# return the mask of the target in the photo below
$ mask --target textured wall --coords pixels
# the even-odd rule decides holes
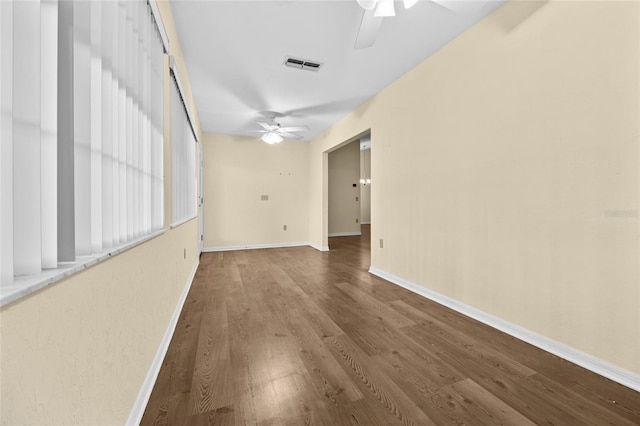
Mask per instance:
[[[640,91],[640,4],[636,2],[604,2],[509,2],[402,77],[316,139],[310,150],[310,240],[319,245],[326,243],[326,151],[371,128],[372,139],[372,241],[384,238],[384,250],[373,244],[372,266],[450,297],[630,371],[640,373],[639,179]]]
[[[197,224],[194,220],[136,247],[6,307],[1,310],[1,406],[2,424],[10,425],[23,424],[124,424],[145,378],[173,312],[197,260]],[[187,259],[182,257],[186,247]]]
[[[308,242],[308,142],[286,141],[276,145],[269,145],[256,138],[205,134],[203,143],[204,149],[204,249],[211,248],[264,244],[303,243]],[[261,200],[262,195],[268,195],[268,201]],[[282,229],[287,224],[287,230]]]

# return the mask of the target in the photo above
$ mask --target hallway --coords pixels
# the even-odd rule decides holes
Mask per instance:
[[[369,230],[366,226],[361,237],[339,237],[330,239],[331,252],[320,252],[307,247],[204,253],[143,419],[142,424],[198,425],[203,424],[325,425],[532,424],[640,424],[640,406],[637,393],[369,274]]]

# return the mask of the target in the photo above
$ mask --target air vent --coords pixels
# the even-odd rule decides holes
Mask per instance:
[[[318,71],[322,64],[317,62],[301,59],[289,57],[285,59],[284,65],[290,67],[295,68],[312,71]]]

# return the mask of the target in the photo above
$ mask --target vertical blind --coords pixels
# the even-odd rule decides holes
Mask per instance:
[[[0,1],[0,131],[0,283],[12,282],[13,278],[13,210],[12,203],[7,200],[12,197],[13,173],[13,149],[12,136],[12,97],[13,87],[12,83],[13,63],[13,2]]]
[[[196,179],[195,157],[196,134],[188,107],[183,95],[182,85],[172,57],[171,60],[171,71],[174,83],[171,90],[171,133],[172,167],[172,224],[177,225],[196,216]]]
[[[146,1],[92,1],[40,0],[36,1],[0,1],[0,103],[1,109],[0,132],[2,138],[0,164],[0,274],[3,284],[12,282],[15,276],[39,274],[43,269],[56,268],[60,262],[75,261],[78,256],[96,255],[149,234],[163,227],[163,85],[164,43],[150,6]]]

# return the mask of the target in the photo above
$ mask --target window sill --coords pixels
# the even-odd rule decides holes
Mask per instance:
[[[164,233],[165,229],[160,229],[142,237],[113,248],[107,252],[101,253],[97,255],[83,256],[78,256],[76,262],[62,262],[58,264],[58,268],[43,270],[40,274],[25,276],[18,276],[14,278],[14,282],[0,287],[0,307],[7,305],[80,271],[81,271],[156,237]]]
[[[187,218],[174,223],[170,225],[170,229],[174,229],[184,224],[197,218],[197,215],[193,215],[193,216]]]

